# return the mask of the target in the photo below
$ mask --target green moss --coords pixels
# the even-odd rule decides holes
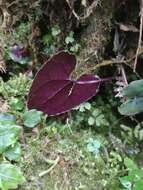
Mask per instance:
[[[22,161],[21,166],[25,175],[28,180],[26,185],[21,188],[24,190],[45,189],[55,190],[58,189],[68,190],[83,189],[87,190],[97,189],[97,190],[106,188],[106,185],[108,188],[108,179],[109,175],[107,172],[107,165],[105,156],[104,152],[104,148],[107,143],[105,138],[96,134],[94,130],[88,129],[80,129],[80,131],[76,130],[73,127],[72,135],[66,134],[62,138],[62,134],[58,134],[60,139],[56,140],[57,133],[52,137],[49,133],[51,131],[43,129],[38,139],[35,139],[32,137],[27,138],[28,147],[25,148],[24,156]],[[101,141],[101,149],[97,158],[93,153],[88,151],[87,146],[87,142],[89,138],[97,139]],[[59,156],[59,161],[55,167],[48,173],[39,178],[39,174],[44,171],[49,169],[54,161]],[[118,188],[118,180],[113,176],[112,180]]]

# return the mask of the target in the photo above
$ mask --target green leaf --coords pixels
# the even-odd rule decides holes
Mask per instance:
[[[139,168],[134,162],[134,161],[127,157],[124,159],[124,163],[126,167],[128,170],[128,175],[120,178],[120,181],[125,188],[129,190],[142,190],[143,184],[143,173],[142,169]]]
[[[19,136],[21,131],[21,127],[20,126],[12,125],[3,125],[5,126],[0,125],[0,154],[1,154],[10,146],[14,145],[16,142]]]
[[[89,102],[85,102],[87,103],[84,103],[84,107],[88,110],[92,109],[91,108],[91,104]]]
[[[136,96],[139,96],[137,97],[143,96],[143,79],[141,80],[137,80],[130,83],[127,87],[123,89],[123,95],[127,97],[132,98]]]
[[[27,111],[25,112],[23,116],[24,124],[25,126],[29,128],[33,128],[38,124],[41,122],[42,114],[43,113],[34,109],[33,110]]]
[[[44,44],[44,45],[49,46],[51,43],[52,45],[53,40],[52,35],[48,34],[46,35],[44,35],[42,39],[42,40]]]
[[[20,63],[22,65],[24,65],[30,62],[32,59],[30,56],[26,57],[22,57],[22,55],[20,58],[11,53],[9,53],[10,58],[15,62]]]
[[[51,45],[48,46],[44,48],[44,52],[49,55],[53,53],[55,50],[55,46]]]
[[[4,152],[4,156],[8,158],[10,160],[19,161],[21,156],[21,147],[19,143],[16,143],[14,146],[10,147]]]
[[[135,176],[135,180],[137,181],[141,179],[142,179],[143,175],[143,170],[139,168],[138,169],[131,172],[131,174]]]
[[[92,138],[88,138],[90,139],[86,142],[89,143],[87,145],[87,149],[88,151],[93,153],[97,156],[99,154],[99,150],[101,146],[101,142],[98,140]]]
[[[133,190],[143,190],[143,180],[138,180],[135,184],[133,188]]]
[[[77,53],[79,50],[81,46],[79,45],[81,44],[76,44],[70,48],[70,51],[73,52]]]
[[[143,140],[143,130],[142,128],[139,132],[139,140]]]
[[[128,115],[128,116],[137,114],[141,112],[143,112],[143,97],[139,97],[137,98],[133,98],[135,99],[128,100],[124,103],[118,108],[119,112],[123,115]]]
[[[89,117],[88,119],[88,123],[90,126],[94,125],[95,121],[96,120],[92,117]]]
[[[96,117],[100,115],[101,114],[101,110],[97,109],[94,109],[94,111],[92,113],[93,116]]]
[[[126,176],[121,178],[120,179],[121,184],[126,188],[126,189],[131,190],[132,185],[133,177],[129,176]]]
[[[60,28],[58,27],[60,26],[56,26],[52,28],[52,34],[54,37],[60,34],[61,32]]]
[[[19,110],[22,110],[24,107],[24,102],[21,100],[17,98],[12,98],[10,102],[10,105],[12,110],[17,110],[15,111]]]
[[[19,185],[23,184],[25,182],[25,178],[24,177],[17,167],[13,165],[4,163],[2,164],[0,164],[0,188],[3,190],[16,189],[18,186]]]
[[[138,166],[134,163],[134,161],[127,157],[124,159],[124,163],[127,168],[131,171],[132,170],[138,170]]]
[[[90,110],[91,108],[91,104],[88,102],[84,102],[86,103],[83,103],[75,108],[73,109],[78,110],[78,108],[80,112],[85,112],[86,110]]]
[[[6,113],[0,113],[0,125],[8,125],[6,124],[11,125],[16,123],[16,119],[15,118],[12,114]]]
[[[73,38],[74,32],[71,31],[69,35],[69,37],[68,35],[65,39],[65,43],[68,44],[75,42],[74,41],[74,36]]]

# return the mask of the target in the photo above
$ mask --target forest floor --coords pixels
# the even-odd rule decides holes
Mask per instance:
[[[119,107],[128,98],[123,96],[123,91],[130,82],[138,79],[142,79],[142,62],[143,57],[142,38],[143,6],[133,0],[100,0],[83,0],[78,3],[78,1],[63,0],[57,1],[53,0],[17,1],[6,0],[0,2],[0,118],[0,189],[5,190],[13,189],[24,190],[143,190],[143,130],[142,113],[137,114],[120,114]],[[88,101],[83,103],[68,112],[67,116],[63,115],[52,117],[44,113],[34,109],[30,110],[27,102],[32,84],[37,72],[52,56],[57,55],[61,51],[70,53],[77,59],[77,65],[70,80],[74,79],[74,83],[83,74],[92,74],[107,79],[105,83],[99,89],[98,95],[93,97]],[[57,69],[48,71],[49,76],[55,77],[59,71],[68,74],[58,66]],[[131,110],[127,105],[127,113],[134,111],[134,106]],[[65,58],[61,59],[57,61],[59,64],[65,62]],[[53,104],[57,106],[59,110],[59,102],[54,100]],[[39,88],[36,92],[38,97],[41,92]],[[138,97],[131,96],[134,102]],[[36,103],[42,101],[38,99]],[[43,77],[39,84],[42,83]],[[65,64],[69,64],[71,60]]]

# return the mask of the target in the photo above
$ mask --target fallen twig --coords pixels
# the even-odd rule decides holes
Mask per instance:
[[[49,168],[49,169],[44,171],[39,174],[39,177],[41,177],[47,174],[53,170],[53,169],[58,163],[60,159],[59,155],[56,160],[52,161],[54,160],[51,161],[55,163]]]

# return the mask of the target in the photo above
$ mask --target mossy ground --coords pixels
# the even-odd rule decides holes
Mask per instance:
[[[62,125],[60,128],[61,133],[56,131],[56,134],[49,125],[46,128],[42,129],[38,137],[31,136],[26,138],[26,144],[24,148],[24,155],[21,162],[21,166],[25,176],[27,179],[27,183],[20,188],[23,190],[63,190],[97,190],[112,189],[116,190],[120,189],[118,178],[116,181],[116,175],[118,168],[110,167],[111,162],[108,157],[108,151],[106,147],[109,147],[109,143],[106,138],[98,134],[94,128],[72,128],[72,129],[67,126]],[[98,156],[91,152],[87,149],[88,140],[91,139],[98,140],[101,142],[101,147],[99,151]],[[55,166],[52,168],[53,164]],[[64,135],[61,134],[64,132]]]
[[[10,111],[15,117],[18,125],[22,126],[24,132],[23,134],[24,138],[21,138],[23,153],[19,162],[14,164],[18,165],[22,171],[26,179],[26,183],[19,188],[21,190],[97,190],[123,190],[120,180],[120,177],[128,175],[127,168],[124,163],[125,158],[132,158],[133,161],[142,168],[142,143],[143,139],[142,130],[142,123],[135,124],[136,122],[128,118],[128,123],[125,119],[125,117],[120,116],[117,110],[119,102],[113,95],[112,85],[102,88],[98,97],[94,97],[91,101],[84,103],[74,110],[71,111],[66,119],[63,117],[47,117],[43,114],[41,121],[32,129],[25,126],[23,115],[27,109],[25,104],[22,111],[15,111],[16,107],[10,107]],[[8,102],[11,105],[12,94],[15,93],[15,96],[22,100],[21,96],[26,95],[28,90],[25,87],[29,88],[29,84],[23,75],[21,75],[7,82],[2,82],[1,91],[3,96]],[[21,90],[18,90],[18,84],[19,84]]]

